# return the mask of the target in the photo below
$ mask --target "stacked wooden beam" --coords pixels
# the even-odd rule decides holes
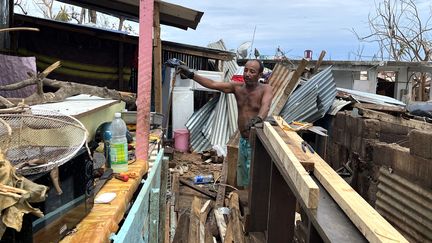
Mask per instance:
[[[356,226],[363,235],[371,242],[386,242],[390,241],[401,242],[408,242],[404,237],[371,206],[344,180],[316,153],[305,153],[309,160],[314,162],[314,167],[313,174]],[[291,179],[295,185],[306,205],[308,205],[309,199],[311,194],[305,194],[306,188],[309,193],[313,191],[313,186],[310,184],[306,187],[307,175],[299,176],[304,169],[300,166],[294,166],[301,163],[296,162],[297,159],[291,149],[299,149],[303,140],[296,132],[284,130],[285,134],[291,142],[289,147],[269,123],[265,123],[264,132],[276,150],[278,156],[282,161],[286,161],[285,165],[288,172]],[[283,130],[283,124],[278,116],[275,119]]]

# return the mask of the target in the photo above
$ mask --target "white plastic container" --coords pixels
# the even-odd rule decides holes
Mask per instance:
[[[128,171],[128,147],[126,135],[127,128],[125,122],[121,118],[121,113],[115,113],[115,117],[111,124],[110,130],[112,135],[110,147],[110,151],[111,167],[114,173],[124,172]]]

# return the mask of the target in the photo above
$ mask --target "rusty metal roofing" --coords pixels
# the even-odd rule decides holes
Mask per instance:
[[[272,114],[277,104],[284,93],[285,89],[289,83],[291,79],[294,72],[294,71],[290,70],[288,66],[284,65],[285,64],[278,63],[273,70],[271,75],[269,79],[269,83],[272,87],[273,93],[273,97],[271,106],[268,114]]]
[[[139,0],[58,0],[62,2],[96,10],[107,14],[124,16],[137,22],[139,18]],[[160,24],[166,25],[186,30],[189,28],[196,29],[203,15],[203,12],[198,11],[178,5],[166,2],[155,0],[160,6]]]

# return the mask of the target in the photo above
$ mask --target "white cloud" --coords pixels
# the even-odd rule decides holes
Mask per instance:
[[[293,49],[289,54],[295,56],[302,56],[304,49],[314,49],[314,54],[319,55],[320,50],[325,49],[334,59],[346,59],[350,51],[355,51],[359,44],[349,29],[355,28],[362,33],[367,33],[368,28],[367,21],[368,15],[374,6],[374,1],[354,0],[339,1],[333,0],[279,0],[263,1],[255,0],[245,1],[241,0],[235,1],[219,1],[167,0],[170,2],[204,12],[203,16],[197,30],[184,31],[168,27],[162,27],[162,39],[202,46],[222,38],[230,49],[235,49],[243,42],[251,39],[256,25],[256,31],[254,45],[263,54],[273,55],[277,46],[281,46],[286,50]]]

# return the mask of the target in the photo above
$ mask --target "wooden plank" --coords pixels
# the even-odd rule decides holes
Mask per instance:
[[[225,220],[223,215],[216,207],[213,212],[214,212],[214,214],[217,224],[220,236],[220,237],[222,240],[223,243],[225,241],[226,229],[227,228]]]
[[[282,165],[293,182],[298,191],[300,196],[307,208],[317,208],[318,204],[319,192],[318,186],[312,179],[307,171],[306,171],[297,158],[289,148],[288,146],[277,133],[275,129],[266,121],[264,124],[264,132],[267,137],[274,148],[280,161],[284,161]]]
[[[210,211],[212,207],[212,205],[211,200],[207,200],[202,207],[200,211],[199,226],[199,242],[202,243],[207,243],[208,241],[208,236],[206,239],[206,230],[205,226],[208,214]]]
[[[420,121],[411,119],[409,120],[405,119],[401,117],[394,116],[386,113],[365,109],[354,108],[352,112],[354,113],[354,117],[356,113],[357,113],[365,118],[374,119],[381,121],[386,122],[393,124],[404,126],[416,129],[425,130],[432,130],[432,124],[430,123]]]
[[[404,113],[406,112],[406,108],[399,106],[382,105],[378,104],[359,103],[356,103],[355,105],[354,103],[354,107],[361,109],[366,109],[384,112],[400,113]]]
[[[205,188],[202,188],[193,184],[191,181],[181,178],[179,179],[180,183],[181,183],[203,194],[213,199],[216,199],[217,195],[216,193],[212,192]]]
[[[227,175],[227,184],[231,185],[232,186],[237,186],[236,177],[237,169],[238,151],[238,147],[240,135],[240,132],[237,130],[235,134],[231,137],[227,144],[227,160],[228,164]]]
[[[217,208],[222,207],[224,206],[224,202],[226,190],[226,185],[225,187],[226,182],[228,166],[227,158],[225,158],[223,162],[221,175],[220,182],[220,183],[218,187],[218,191],[216,196],[216,200],[215,207]]]
[[[167,212],[169,215],[169,210],[166,210],[167,206],[166,197],[167,192],[168,176],[169,171],[168,168],[168,161],[166,157],[164,157],[161,162],[162,163],[161,167],[160,184],[160,191],[159,206],[158,210],[160,215],[159,222],[159,234],[158,241],[159,243],[163,243],[165,240],[165,232],[166,228],[165,225],[166,221],[165,219],[170,217],[166,216]]]
[[[143,228],[148,227],[148,218],[150,190],[157,180],[160,172],[163,153],[163,148],[158,154],[154,165],[136,199],[122,225],[121,229],[117,231],[119,222],[123,220],[123,216],[126,210],[128,203],[139,186],[142,177],[147,170],[147,161],[142,160],[138,160],[134,163],[129,165],[129,172],[137,172],[140,176],[135,179],[129,179],[127,183],[119,180],[109,180],[102,188],[98,194],[110,192],[115,192],[118,196],[109,204],[95,204],[91,211],[78,225],[78,230],[76,233],[66,236],[61,242],[65,243],[70,242],[107,242],[111,239],[115,242],[142,242],[143,235],[140,233],[143,232],[148,236],[149,230],[143,231]],[[94,227],[98,225],[101,227]],[[113,235],[115,232],[118,234]]]
[[[153,42],[154,40],[153,51],[153,71],[154,69],[153,75],[154,87],[153,89],[155,97],[154,96],[155,107],[155,111],[162,114],[162,46],[160,36],[160,20],[159,11],[160,7],[159,2],[154,2],[154,22],[153,20],[154,33]]]
[[[168,201],[165,205],[165,209],[166,213],[164,223],[164,229],[161,231],[164,232],[164,243],[169,243],[170,241],[170,218],[171,220],[170,213],[170,209],[171,207],[169,202]]]
[[[296,70],[290,80],[288,84],[285,88],[283,93],[275,107],[273,111],[272,112],[273,115],[278,115],[288,100],[291,94],[297,86],[299,82],[300,79],[299,79],[305,69],[305,68],[308,63],[307,59],[302,59]]]
[[[302,148],[301,149],[301,144],[296,144],[286,136],[283,130],[283,128],[286,123],[283,119],[277,119],[281,117],[275,117],[275,120],[279,126],[280,127],[274,127],[276,131],[283,140],[288,146],[303,166],[307,171],[313,171],[314,166],[314,162],[309,159],[309,156],[305,153],[310,153],[308,151],[304,152]]]
[[[315,165],[314,171],[314,175],[355,225],[368,241],[373,242],[409,242],[373,208],[342,178],[316,153],[313,154],[309,153],[310,159],[314,161]],[[295,132],[289,131],[285,131],[288,137],[296,143],[300,143],[304,140]]]
[[[270,181],[272,160],[270,156],[266,151],[261,141],[256,137],[256,129],[252,129],[249,137],[252,150],[250,170],[250,183],[248,199],[249,214],[246,214],[245,232],[263,232],[267,230],[268,208],[269,195]]]
[[[190,212],[186,211],[180,215],[176,229],[173,239],[172,243],[186,243],[188,242],[188,238],[190,219]]]
[[[238,194],[236,193],[232,193],[230,199],[229,203],[230,213],[229,221],[225,241],[226,242],[244,243],[245,241],[242,224],[239,218],[240,217],[239,198]]]
[[[267,227],[267,242],[293,242],[294,232],[294,224],[296,208],[296,198],[283,177],[275,165],[273,163],[272,168],[270,192],[269,209]]]
[[[173,46],[162,43],[163,45],[162,49],[165,51],[169,51],[179,53],[196,56],[201,57],[203,57],[216,60],[221,60],[228,61],[233,60],[233,56],[230,55],[225,52],[220,52],[216,54],[211,53],[203,51],[195,50],[177,46]]]
[[[188,235],[188,242],[199,242],[199,238],[200,232],[199,228],[200,224],[200,216],[201,204],[201,200],[197,197],[195,196],[192,202],[191,207],[190,219]]]
[[[179,198],[179,173],[173,173],[172,176],[172,188],[171,190],[173,194],[174,200],[173,198],[174,204],[174,211],[177,212],[178,212],[179,208],[179,202],[178,204]]]
[[[149,235],[149,242],[157,242],[160,237],[159,226],[160,219],[159,214],[160,206],[159,208],[160,191],[162,191],[158,188],[151,190],[150,199],[150,205],[149,214],[150,218]]]
[[[314,67],[311,73],[313,74],[317,72],[322,63],[323,60],[326,53],[326,51],[322,50],[324,51],[321,51],[319,58]]]

